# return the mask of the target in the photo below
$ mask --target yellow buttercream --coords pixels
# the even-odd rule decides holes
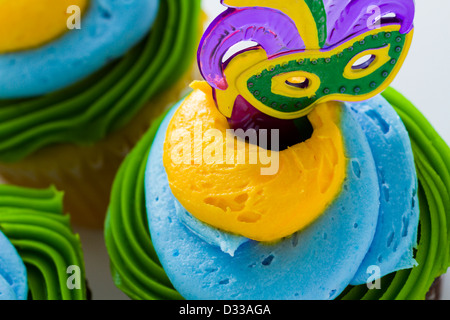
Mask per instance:
[[[261,175],[263,169],[269,166],[257,157],[257,163],[251,163],[252,155],[248,152],[245,163],[236,163],[238,159],[236,145],[230,152],[230,141],[208,133],[212,128],[226,136],[226,130],[230,129],[226,118],[217,110],[210,87],[205,82],[198,82],[193,85],[194,91],[184,102],[176,112],[169,125],[164,146],[163,160],[172,192],[187,211],[200,220],[219,229],[244,236],[257,241],[271,242],[290,235],[304,228],[320,216],[326,208],[340,193],[346,172],[346,161],[342,134],[339,128],[341,105],[337,102],[328,102],[317,106],[308,117],[314,129],[311,139],[279,152],[270,154],[272,158],[275,154],[278,159],[278,170],[271,175]],[[180,148],[183,134],[187,132],[192,139],[190,148]],[[254,146],[253,149],[257,155],[267,154],[267,150]],[[179,154],[187,152],[191,155],[190,161],[178,161],[185,158]],[[214,159],[226,159],[221,162],[211,161],[211,153]],[[199,142],[199,134],[203,133],[203,139]],[[251,147],[246,143],[247,151]]]
[[[72,5],[77,5],[83,13],[88,5],[88,0],[32,0],[0,0],[0,53],[12,52],[29,49],[40,46],[54,39],[68,31],[67,22],[72,13],[67,13],[67,8]]]

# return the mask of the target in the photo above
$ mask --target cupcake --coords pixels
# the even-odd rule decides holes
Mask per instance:
[[[38,190],[6,185],[0,185],[0,293],[0,300],[86,300],[89,294],[86,281],[83,256],[79,236],[72,231],[69,216],[64,214],[62,205],[63,193],[53,188]]]
[[[325,1],[262,2],[223,0],[227,8],[208,28],[198,48],[199,66],[205,81],[192,84],[193,92],[153,125],[122,165],[114,183],[105,229],[105,235],[114,280],[119,288],[134,299],[360,299],[423,299],[432,294],[433,282],[448,269],[448,227],[449,149],[430,124],[408,100],[389,86],[405,59],[412,39],[414,10],[414,1],[364,3]],[[237,43],[249,40],[259,44],[239,52],[224,62],[224,55]],[[378,5],[378,15],[368,14],[370,5]]]
[[[11,30],[18,30],[0,41],[0,121],[0,174],[9,183],[26,187],[46,188],[52,185],[66,192],[65,207],[72,215],[74,223],[88,227],[102,227],[113,179],[122,160],[150,125],[153,119],[183,96],[187,84],[192,80],[194,51],[201,25],[199,0],[186,1],[170,0],[120,1],[108,4],[95,0],[81,1],[63,1],[49,10],[46,1],[30,6],[21,2],[5,2],[0,10],[10,18],[1,21]],[[30,32],[31,25],[43,28],[43,32]]]

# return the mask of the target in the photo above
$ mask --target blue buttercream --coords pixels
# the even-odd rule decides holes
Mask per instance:
[[[179,221],[187,227],[192,232],[211,245],[219,247],[224,252],[232,256],[234,256],[235,251],[243,244],[251,240],[250,239],[240,236],[221,231],[199,220],[187,211],[175,197],[173,197],[176,215]],[[176,109],[182,104],[180,102],[172,108],[171,112],[166,116],[171,118]]]
[[[413,257],[413,249],[417,243],[417,234],[419,219],[419,211],[417,191],[418,185],[413,155],[409,136],[403,124],[398,115],[389,103],[383,97],[379,96],[367,102],[348,104],[349,108],[361,125],[367,137],[376,164],[380,191],[380,212],[374,240],[364,260],[351,284],[356,285],[366,283],[368,269],[375,270],[372,266],[377,266],[378,275],[383,276],[399,270],[413,267],[417,264]]]
[[[230,256],[234,256],[237,249],[243,244],[251,240],[242,236],[236,235],[230,233],[224,232],[201,221],[196,218],[186,210],[184,208],[178,200],[174,197],[174,203],[177,217],[181,223],[182,223],[203,240],[211,245],[219,247],[222,251],[230,255]]]
[[[345,138],[346,154],[348,159],[347,177],[343,187],[343,191],[320,218],[307,228],[275,244],[268,244],[249,241],[240,246],[233,257],[223,251],[216,245],[212,245],[195,234],[178,218],[176,201],[170,189],[162,160],[163,145],[168,124],[176,107],[172,111],[164,120],[155,139],[148,161],[145,181],[147,206],[149,225],[153,243],[163,267],[176,289],[187,299],[335,299],[354,277],[373,240],[379,213],[379,190],[374,160],[367,140],[359,124],[348,109],[343,105],[342,120],[342,130]]]
[[[113,60],[123,55],[141,40],[148,33],[156,18],[159,6],[159,0],[123,0],[117,1],[91,0],[88,10],[81,20],[81,29],[68,30],[63,36],[41,47],[31,50],[9,53],[0,55],[0,99],[26,98],[46,94],[69,86],[81,80],[97,71]]]
[[[0,230],[0,300],[26,300],[28,292],[27,277],[26,269],[22,260],[13,246],[5,235]]]

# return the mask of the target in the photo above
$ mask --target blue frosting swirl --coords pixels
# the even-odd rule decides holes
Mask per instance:
[[[161,262],[174,287],[187,299],[332,299],[338,296],[351,281],[368,250],[372,242],[378,217],[379,205],[378,180],[376,176],[375,164],[366,138],[361,128],[347,108],[343,108],[342,129],[347,138],[346,145],[347,155],[350,159],[348,169],[348,175],[344,187],[350,192],[344,192],[312,226],[275,244],[267,244],[254,241],[249,241],[240,246],[233,257],[201,239],[178,219],[176,213],[175,199],[170,190],[162,159],[162,153],[166,129],[171,116],[166,117],[154,141],[148,161],[145,183],[146,187],[146,203],[152,240]],[[357,163],[359,170],[354,170],[351,163]]]
[[[0,230],[0,300],[26,300],[28,292],[27,278],[27,274],[25,266],[22,260],[18,254],[15,248],[4,234]]]
[[[52,42],[36,49],[0,55],[0,99],[7,99],[24,98],[42,95],[67,87],[81,80],[99,70],[112,60],[121,56],[137,43],[148,33],[156,18],[159,6],[159,0],[137,0],[117,1],[91,0],[88,10],[82,20],[82,29],[68,31],[66,34]]]
[[[166,117],[156,137],[148,160],[146,178],[146,199],[150,230],[155,248],[167,274],[178,291],[187,299],[335,299],[348,284],[366,283],[371,277],[367,266],[379,266],[380,272],[379,277],[415,265],[412,252],[417,240],[418,210],[417,201],[417,179],[408,134],[390,105],[381,96],[362,104],[347,104],[343,107],[342,128],[349,160],[346,180],[341,194],[320,218],[308,228],[275,244],[264,244],[227,234],[203,224],[183,209],[170,190],[162,161],[163,144],[166,130],[171,114]],[[402,180],[395,176],[395,172],[402,174]],[[394,150],[398,156],[392,160]],[[388,190],[393,194],[388,198]]]

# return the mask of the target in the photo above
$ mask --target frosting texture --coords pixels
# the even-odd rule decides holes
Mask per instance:
[[[68,88],[43,96],[30,99],[12,100],[0,100],[0,161],[5,162],[18,161],[37,150],[50,144],[63,143],[74,143],[84,145],[93,144],[129,121],[144,104],[151,103],[151,98],[172,85],[189,69],[192,60],[187,57],[186,53],[195,51],[200,10],[200,1],[168,0],[161,2],[157,18],[151,32],[136,46],[121,58],[113,62],[88,78]]]
[[[268,151],[251,143],[239,141],[233,133],[228,140],[227,132],[230,128],[226,119],[217,109],[212,98],[212,92],[202,87],[194,91],[183,103],[174,115],[168,127],[164,147],[163,159],[171,190],[176,198],[187,211],[200,220],[217,228],[258,241],[271,242],[290,235],[304,228],[318,218],[341,191],[346,172],[347,161],[343,144],[343,138],[339,128],[341,111],[338,103],[323,104],[309,115],[314,131],[311,138],[282,151],[272,151],[270,159],[266,159]],[[265,171],[267,160],[272,160],[274,169]],[[296,197],[289,196],[296,193]]]
[[[379,209],[378,196],[378,182],[374,161],[366,138],[359,124],[344,105],[338,105],[342,113],[339,125],[343,133],[346,155],[349,160],[346,168],[347,176],[340,194],[317,220],[307,228],[273,244],[254,241],[243,244],[235,253],[234,257],[224,253],[220,249],[205,242],[176,219],[175,198],[171,191],[162,161],[163,153],[163,143],[171,116],[169,115],[163,123],[156,137],[147,164],[146,183],[146,202],[149,219],[149,226],[155,248],[166,272],[177,290],[187,299],[319,299],[334,299],[349,284],[368,250],[373,239]]]
[[[29,299],[42,300],[82,300],[87,299],[84,263],[79,236],[73,233],[70,224],[70,217],[63,214],[62,201],[63,194],[52,188],[45,190],[37,190],[27,189],[6,185],[0,185],[0,228],[15,247],[27,269],[29,292],[25,292]],[[72,269],[78,272],[73,280],[69,279]],[[72,289],[68,284],[69,282],[75,285]]]
[[[69,6],[75,5],[80,9],[80,13],[84,12],[89,3],[89,0],[64,0],[56,2],[49,0],[44,0],[32,2],[25,0],[4,0],[0,2],[0,54],[7,52],[12,52],[34,48],[53,40],[68,31],[67,22],[69,15],[66,13]]]
[[[0,99],[8,99],[27,98],[43,95],[64,88],[81,80],[103,67],[111,61],[121,56],[140,41],[148,32],[153,23],[158,11],[159,0],[138,0],[105,2],[100,0],[91,0],[88,10],[81,18],[82,24],[79,29],[69,30],[61,37],[42,46],[27,51],[6,53],[0,56]],[[51,21],[46,13],[41,13],[41,21]],[[59,13],[65,13],[67,9],[59,6]],[[37,4],[28,4],[28,11],[33,6],[41,7]],[[70,3],[74,6],[78,3]]]
[[[0,300],[25,300],[27,297],[28,288],[27,287],[27,276],[26,269],[21,258],[14,247],[6,236],[0,231]]]
[[[419,240],[414,256],[418,265],[411,269],[406,269],[384,276],[381,280],[381,290],[369,290],[366,285],[349,286],[335,299],[424,299],[434,279],[445,272],[450,263],[448,255],[449,243],[449,220],[446,213],[450,205],[448,188],[450,181],[449,169],[450,157],[450,149],[419,111],[401,95],[392,89],[388,89],[383,95],[395,109],[401,117],[410,136],[418,175],[418,187],[417,191],[420,208],[420,227]],[[141,142],[141,151],[140,155],[135,151],[128,158],[134,158],[133,162],[127,159],[121,170],[122,174],[115,185],[116,193],[112,200],[123,199],[119,201],[111,201],[111,208],[115,208],[113,216],[120,216],[120,220],[112,220],[113,213],[110,209],[107,225],[110,231],[106,236],[107,243],[120,236],[121,241],[115,241],[116,245],[127,246],[131,243],[146,247],[153,248],[153,242],[148,242],[148,236],[144,239],[137,235],[134,228],[140,227],[139,222],[132,229],[120,227],[123,223],[121,219],[127,219],[132,223],[136,222],[135,216],[146,217],[145,207],[143,203],[144,191],[142,184],[142,163],[147,161],[148,151],[152,144],[155,127]],[[142,251],[137,252],[147,257],[135,256],[136,251],[125,250],[115,251],[111,255],[112,262],[121,261],[135,261],[135,259],[146,259],[150,256]],[[152,272],[147,274],[149,283],[167,281],[167,276],[163,273]],[[122,273],[122,278],[115,277],[116,283],[121,289],[124,282],[136,283],[126,273]],[[190,232],[183,232],[180,236],[184,242],[186,235],[198,237]],[[270,256],[265,256],[261,259],[266,264],[271,264]],[[139,265],[138,271],[145,274],[147,270],[145,266]],[[171,206],[171,199],[159,199]],[[172,285],[166,285],[162,292],[169,288],[173,290]],[[141,174],[137,174],[136,166],[141,168]],[[216,272],[205,264],[203,268]],[[140,200],[136,206],[133,197]],[[169,186],[162,186],[165,193]],[[202,246],[211,246],[204,241]],[[159,298],[152,290],[154,298]],[[221,250],[217,248],[216,255]],[[130,181],[125,185],[124,180]],[[154,179],[151,183],[158,183]],[[291,240],[296,243],[295,237]],[[153,259],[158,259],[152,254]],[[243,246],[253,245],[249,243]],[[214,261],[214,256],[210,259]],[[145,292],[145,288],[140,288]]]
[[[417,178],[413,155],[411,149],[411,143],[406,129],[393,108],[380,95],[369,101],[348,105],[353,114],[363,129],[369,143],[377,168],[378,181],[380,193],[380,208],[376,231],[371,247],[353,280],[351,284],[363,284],[367,282],[368,270],[373,270],[374,265],[379,268],[380,277],[402,269],[408,269],[416,265],[412,255],[417,243],[417,232],[419,220],[419,206],[417,194]]]
[[[410,101],[393,88],[388,88],[383,95],[394,108],[402,120],[409,134],[414,155],[418,178],[418,196],[420,211],[420,225],[418,237],[418,244],[414,255],[418,265],[411,269],[402,270],[388,275],[381,279],[380,290],[369,290],[366,285],[350,286],[340,295],[339,299],[356,300],[412,300],[425,299],[427,292],[437,277],[445,273],[450,265],[449,254],[450,240],[449,235],[450,219],[448,215],[450,204],[449,194],[450,182],[450,149],[444,140],[439,135],[430,123]]]
[[[182,299],[181,295],[173,288],[160,263],[153,247],[148,227],[145,205],[144,177],[147,157],[155,135],[163,117],[154,120],[151,127],[138,144],[128,156],[122,165],[117,175],[112,189],[111,200],[105,224],[105,242],[111,262],[111,271],[115,284],[126,294],[133,299],[139,300],[160,299]]]

